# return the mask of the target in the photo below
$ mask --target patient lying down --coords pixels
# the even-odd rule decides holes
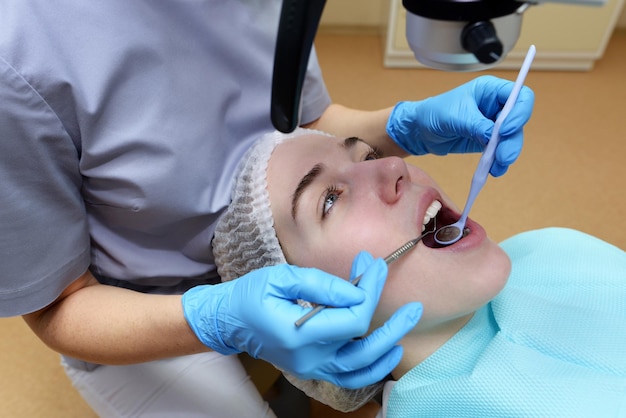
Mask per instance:
[[[405,354],[392,375],[392,380],[355,391],[338,388],[326,382],[289,379],[309,395],[342,411],[354,410],[370,400],[384,387],[384,404],[379,415],[391,417],[440,416],[626,416],[626,252],[592,237],[572,230],[553,228],[521,233],[498,245],[489,239],[484,227],[469,219],[469,235],[449,247],[437,248],[432,239],[424,239],[415,249],[389,267],[388,278],[370,329],[380,327],[400,306],[417,301],[423,303],[423,315],[417,326],[401,342]],[[385,157],[358,138],[337,138],[315,131],[300,129],[292,134],[271,133],[261,138],[242,160],[231,205],[221,218],[213,242],[216,263],[223,280],[232,280],[252,270],[280,263],[318,268],[348,279],[352,268],[363,269],[376,257],[384,257],[405,242],[419,235],[433,217],[441,227],[459,218],[458,208],[427,173],[397,157]],[[352,259],[363,250],[358,260],[352,267]],[[314,325],[315,317],[302,327]]]

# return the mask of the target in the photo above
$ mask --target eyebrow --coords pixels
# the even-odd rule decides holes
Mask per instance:
[[[322,163],[318,163],[302,177],[295,190],[292,196],[291,209],[292,218],[295,220],[300,199],[306,190],[323,172],[325,167]],[[342,141],[339,145],[343,149],[348,151],[356,146],[360,142],[366,143],[363,140],[357,137],[348,137]]]

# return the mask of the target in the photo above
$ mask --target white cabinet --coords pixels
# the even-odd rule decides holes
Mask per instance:
[[[524,14],[520,37],[515,47],[495,69],[519,69],[529,46],[534,43],[537,48],[537,54],[533,64],[533,69],[556,70],[588,70],[592,68],[595,61],[601,57],[620,15],[624,0],[609,0],[603,7],[595,7],[549,3],[530,7]],[[405,33],[406,12],[400,0],[390,0],[389,19],[385,44],[384,64],[388,67],[425,67],[415,60],[406,40]]]

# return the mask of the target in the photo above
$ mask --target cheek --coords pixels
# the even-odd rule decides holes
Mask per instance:
[[[315,267],[345,279],[349,279],[353,260],[360,251],[366,250],[375,257],[386,256],[388,248],[385,244],[387,240],[380,232],[380,226],[369,225],[364,229],[360,222],[341,222],[341,228],[328,227],[324,232],[299,235],[304,239],[298,242],[294,240],[285,246],[290,249],[287,258],[289,262],[305,267]]]
[[[288,238],[279,236],[284,250],[285,248],[289,250],[284,252],[288,263],[302,267],[310,267],[320,269],[342,278],[348,278],[351,266],[351,261],[355,253],[345,242],[340,242],[331,236],[323,236],[319,234],[309,233],[303,233],[298,235],[294,234]]]
[[[338,269],[332,273],[345,277],[349,277],[353,260],[360,251],[367,251],[374,257],[385,257],[395,249],[391,243],[396,242],[403,242],[404,238],[399,236],[395,237],[387,231],[386,223],[380,221],[381,219],[380,215],[373,215],[360,218],[362,222],[343,222],[343,228],[334,235],[330,242],[326,241],[323,245],[318,246],[318,252],[325,260],[329,260]]]

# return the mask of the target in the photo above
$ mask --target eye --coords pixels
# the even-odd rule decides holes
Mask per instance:
[[[380,159],[382,156],[381,152],[378,149],[374,148],[370,148],[367,152],[363,158],[363,161],[368,161]]]
[[[340,196],[341,192],[335,186],[331,186],[327,188],[325,193],[322,211],[322,219],[324,219],[328,213],[329,213],[333,206],[338,200]]]

